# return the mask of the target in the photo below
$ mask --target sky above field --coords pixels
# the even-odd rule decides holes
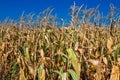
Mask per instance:
[[[23,12],[24,10],[25,14],[31,13],[31,12],[36,14],[36,15],[40,12],[41,12],[47,8],[50,7],[54,8],[54,10],[53,14],[55,14],[60,18],[70,19],[69,18],[69,16],[70,6],[73,5],[74,1],[75,1],[77,6],[81,6],[79,5],[84,4],[86,6],[88,7],[86,8],[92,8],[97,6],[97,5],[101,6],[99,8],[101,12],[103,12],[105,14],[109,11],[109,7],[110,3],[112,3],[118,8],[120,8],[120,0],[0,0],[0,20],[4,20],[7,17],[9,17],[13,19],[18,19],[21,15]]]

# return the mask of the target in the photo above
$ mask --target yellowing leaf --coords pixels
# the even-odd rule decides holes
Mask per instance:
[[[77,50],[82,54],[86,53],[85,52],[85,49],[81,48]]]
[[[75,45],[75,50],[78,50],[79,44],[79,42],[76,42]]]
[[[24,73],[24,70],[22,69],[20,69],[19,76],[19,80],[26,80]]]
[[[103,57],[103,62],[107,65],[108,65],[108,61],[107,61],[106,57]]]
[[[93,64],[95,66],[96,72],[96,80],[101,80],[102,78],[102,72],[101,74],[102,69],[102,65],[100,61],[98,60],[90,59],[89,62]]]
[[[98,60],[90,59],[89,62],[93,64],[95,66],[99,65],[100,63],[100,61]]]
[[[25,50],[24,54],[28,61],[30,61],[29,49],[27,48],[25,48]]]
[[[28,67],[30,74],[34,75],[35,73],[35,71],[29,64]]]
[[[44,57],[44,53],[43,49],[40,50],[41,56],[43,59]]]
[[[110,54],[112,52],[113,40],[111,36],[107,41],[107,47],[109,51]]]
[[[80,71],[81,71],[80,67],[81,65],[78,61],[77,57],[74,52],[73,49],[69,48],[71,49],[67,49],[67,51],[69,55],[70,60],[72,63],[73,68],[74,67],[75,71],[79,77],[80,75]]]
[[[114,64],[112,70],[110,80],[120,80],[119,77],[119,67],[115,65]]]
[[[45,71],[43,67],[43,65],[41,65],[38,70],[38,80],[45,80]]]

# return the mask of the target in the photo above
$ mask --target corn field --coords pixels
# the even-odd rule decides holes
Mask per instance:
[[[66,25],[63,25],[59,28],[58,28],[54,26],[58,24],[54,21],[50,22],[51,18],[55,20],[54,16],[46,15],[41,21],[39,26],[38,28],[36,23],[35,27],[30,27],[35,23],[32,23],[31,19],[31,15],[29,21],[24,21],[23,16],[20,20],[20,24],[19,27],[13,22],[9,24],[5,24],[1,23],[0,28],[0,80],[120,80],[120,28],[115,26],[117,25],[115,23],[113,24],[111,22],[109,27],[101,26],[103,27],[97,27],[96,23],[95,23],[91,25],[90,22],[90,17],[85,21],[87,23],[82,23],[82,21],[78,19],[78,15],[74,15],[74,10],[72,7],[72,20],[69,26],[70,27],[63,27]],[[83,5],[78,8],[77,14],[79,12]],[[76,23],[81,25],[81,27],[76,27]],[[94,10],[90,10],[96,12],[96,7]],[[52,11],[49,10],[47,14],[48,14]],[[91,15],[87,15],[92,17],[92,12]],[[84,16],[83,19],[84,21]]]
[[[120,29],[117,29],[115,33],[114,31],[111,36],[109,29],[105,28],[96,28],[94,29],[90,27],[86,28],[54,28],[50,27],[38,28],[26,28],[10,27],[4,28],[6,27],[1,27],[3,28],[0,28],[0,58],[1,56],[0,63],[0,78],[3,80],[10,80],[8,79],[17,80],[32,80],[30,79],[37,80],[71,80],[69,79],[78,80],[86,80],[84,79],[91,80],[93,79],[98,80],[106,80],[110,79],[111,80],[116,79],[114,80],[119,80],[120,55]]]

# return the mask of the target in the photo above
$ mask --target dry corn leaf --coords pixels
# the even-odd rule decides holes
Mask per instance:
[[[50,44],[48,37],[45,35],[45,39],[48,44]]]
[[[101,63],[100,62],[99,60],[89,59],[91,60],[87,60],[95,66],[97,66]]]
[[[106,57],[103,57],[103,62],[107,65],[108,65],[108,61],[107,61]]]
[[[45,69],[42,69],[41,76],[40,75],[40,80],[45,80]]]
[[[85,49],[81,48],[77,50],[82,54],[86,53],[85,52]]]
[[[3,42],[1,48],[3,52],[5,48],[5,42],[4,44]]]
[[[44,56],[44,52],[42,48],[40,51],[40,52],[42,63],[46,64],[46,57]]]
[[[36,73],[35,69],[33,69],[29,64],[28,67],[30,74],[32,74],[34,76]]]
[[[119,77],[119,67],[115,65],[113,65],[112,72],[111,73],[110,80],[120,80]]]
[[[118,60],[117,58],[118,61],[119,66],[120,64],[120,57],[118,57]]]
[[[109,51],[110,54],[112,52],[113,40],[111,36],[107,41],[107,47]]]
[[[44,52],[42,48],[40,51],[40,53],[42,58],[44,58]]]
[[[75,45],[75,51],[78,50],[79,44],[79,42],[76,42]]]
[[[96,50],[95,57],[96,58],[98,59],[100,57],[100,53],[97,51]]]
[[[20,69],[19,76],[19,80],[28,80],[25,78],[24,71],[23,69]]]
[[[95,73],[96,77],[96,80],[101,80],[102,79],[102,75],[101,70],[102,72],[102,65],[100,61],[99,60],[91,59],[88,61],[94,65],[96,70],[96,75]]]
[[[58,56],[59,55],[63,54],[62,53],[60,49],[57,51]]]
[[[99,80],[99,76],[96,72],[94,75],[94,78],[95,80]]]

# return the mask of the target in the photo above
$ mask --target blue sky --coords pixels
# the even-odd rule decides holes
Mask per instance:
[[[105,14],[108,12],[109,8],[109,4],[112,3],[118,8],[120,8],[120,0],[4,0],[0,0],[0,20],[4,20],[7,17],[9,17],[13,19],[18,19],[21,15],[23,12],[24,10],[25,14],[27,14],[31,12],[37,14],[40,12],[41,12],[47,8],[49,7],[53,7],[54,9],[54,14],[57,14],[58,17],[67,19],[69,16],[69,14],[70,6],[74,4],[72,3],[75,1],[78,6],[82,4],[87,5],[87,8],[92,8],[98,6],[96,5],[100,5],[100,8],[99,8],[101,12],[103,12]]]

